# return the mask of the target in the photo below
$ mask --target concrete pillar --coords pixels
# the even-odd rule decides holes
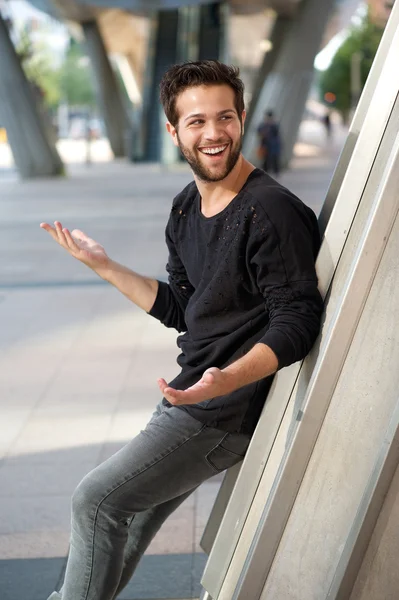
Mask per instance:
[[[9,141],[16,166],[22,178],[53,176],[63,174],[63,164],[54,145],[48,133],[31,85],[24,74],[20,61],[10,38],[6,24],[0,14],[0,122],[6,128]]]
[[[95,84],[98,100],[104,120],[108,138],[115,157],[124,157],[127,153],[127,141],[130,134],[130,122],[127,112],[116,77],[109,60],[101,35],[98,25],[95,21],[87,21],[82,24],[85,36],[85,45],[93,68]]]
[[[177,62],[178,50],[179,10],[170,10],[168,11],[159,11],[157,15],[153,20],[153,29],[149,43],[147,75],[145,85],[143,104],[143,120],[144,142],[142,160],[159,162],[164,154],[163,147],[165,143],[164,128],[165,119],[159,99],[159,83],[164,73],[169,67]],[[171,152],[175,152],[171,146]]]
[[[178,41],[177,62],[192,61],[198,60],[199,50],[199,41],[198,37],[199,29],[201,7],[197,6],[188,6],[179,8],[178,27]]]
[[[271,47],[270,51],[265,52],[262,64],[257,74],[255,82],[253,87],[251,101],[247,111],[246,122],[245,127],[249,132],[258,103],[262,91],[266,80],[274,68],[281,51],[283,43],[290,30],[295,24],[292,19],[282,15],[278,15],[274,22],[270,37]],[[254,123],[255,128],[259,123]]]
[[[216,59],[220,59],[224,53],[225,37],[226,28],[225,25],[225,8],[223,4],[219,2],[216,2],[200,7],[199,42],[199,51],[198,60]]]
[[[284,37],[274,66],[264,83],[263,88],[253,109],[252,119],[244,140],[243,151],[248,159],[256,161],[255,153],[258,142],[256,132],[257,127],[262,120],[265,110],[273,110],[281,125],[282,145],[282,164],[286,166],[290,159],[312,82],[314,71],[313,65],[315,57],[320,48],[324,31],[334,4],[335,0],[303,0],[299,6],[293,25]]]

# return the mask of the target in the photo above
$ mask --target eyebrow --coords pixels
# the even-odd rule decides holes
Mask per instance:
[[[195,113],[190,115],[184,119],[184,122],[188,121],[189,119],[203,117],[206,115],[203,113]],[[220,116],[228,113],[231,112],[235,113],[236,111],[233,109],[225,109],[223,110],[218,112],[216,116]]]

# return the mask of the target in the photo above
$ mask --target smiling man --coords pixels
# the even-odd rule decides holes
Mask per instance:
[[[59,223],[40,225],[74,257],[84,263],[152,316],[183,334],[178,337],[180,374],[171,382],[157,380],[163,396],[145,430],[84,478],[73,495],[71,545],[63,589],[49,596],[55,600],[114,600],[133,575],[138,561],[164,520],[204,481],[243,459],[261,412],[275,371],[303,358],[312,347],[319,330],[322,307],[314,264],[320,241],[315,214],[294,195],[244,158],[241,151],[245,115],[242,84],[237,69],[212,60],[175,65],[166,73],[161,83],[161,99],[167,119],[167,129],[192,169],[195,180],[175,197],[166,230],[166,240],[169,252],[167,283],[144,277],[113,261],[99,244],[77,229],[71,233]]]

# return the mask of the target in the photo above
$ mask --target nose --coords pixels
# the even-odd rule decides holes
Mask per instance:
[[[204,138],[208,141],[213,141],[217,142],[221,140],[223,136],[222,129],[222,123],[212,120],[208,120],[206,124],[203,132]]]

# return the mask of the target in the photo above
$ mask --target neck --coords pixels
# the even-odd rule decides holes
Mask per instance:
[[[235,166],[225,179],[215,182],[205,182],[194,176],[197,187],[201,197],[201,210],[207,216],[211,216],[224,209],[240,191],[248,177],[255,167],[244,158],[241,154]]]

